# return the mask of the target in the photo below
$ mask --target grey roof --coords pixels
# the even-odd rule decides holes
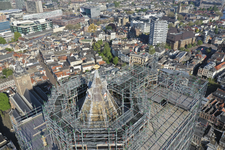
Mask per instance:
[[[46,101],[48,100],[48,98],[46,94],[38,87],[34,87],[34,91],[43,99]]]
[[[24,97],[31,103],[34,108],[37,107],[41,106],[41,104],[33,94],[27,89],[26,89],[24,93]]]
[[[3,60],[7,59],[8,58],[12,57],[13,53],[11,53],[4,55],[0,55],[0,61]]]
[[[40,149],[44,150],[53,149],[51,144],[50,137],[48,131],[47,129],[46,131],[46,124],[44,124],[44,119],[42,114],[38,115],[40,116],[34,118],[30,121],[21,125],[20,128],[21,128],[21,132],[25,137],[29,143],[30,143],[33,150],[40,150]],[[41,138],[43,134],[44,138],[45,137],[48,144],[48,146],[46,147],[43,146],[43,142]],[[39,135],[38,132],[41,132]]]
[[[18,118],[20,115],[20,114],[17,109],[16,107],[12,112],[12,116],[13,114],[14,118]]]
[[[13,98],[18,105],[22,110],[23,112],[27,112],[31,111],[31,110],[23,100],[19,94],[17,92],[13,97]]]

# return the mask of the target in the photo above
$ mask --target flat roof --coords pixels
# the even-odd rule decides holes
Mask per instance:
[[[52,144],[50,138],[50,136],[46,127],[46,123],[45,125],[43,114],[39,114],[39,115],[35,117],[29,121],[25,123],[20,126],[19,127],[20,130],[22,134],[27,140],[30,144],[33,150],[48,150],[49,148],[52,149]],[[46,139],[46,141],[48,145],[45,147],[44,147],[42,139],[42,134]]]
[[[0,13],[9,13],[18,12],[22,12],[22,10],[20,9],[11,9],[7,10],[1,10]]]
[[[154,102],[152,103],[152,107],[157,107],[158,109],[151,108],[151,118],[156,121],[153,121],[152,124],[153,125],[149,125],[145,133],[148,134],[148,139],[142,147],[141,149],[143,150],[148,149],[156,150],[163,149],[163,147],[169,140],[173,138],[173,136],[180,126],[181,123],[184,122],[189,113],[190,112],[178,107],[174,107],[174,105],[168,103],[167,105],[163,107],[159,104]]]

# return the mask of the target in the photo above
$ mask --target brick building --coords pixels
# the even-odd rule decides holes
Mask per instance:
[[[167,38],[167,42],[171,47],[173,49],[178,49],[182,47],[185,47],[186,45],[195,43],[195,34],[191,31],[179,31],[179,29],[175,28],[170,28],[168,31]]]

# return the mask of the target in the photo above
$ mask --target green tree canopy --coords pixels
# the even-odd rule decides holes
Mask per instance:
[[[206,53],[211,53],[212,49],[211,47],[206,49]]]
[[[177,17],[178,20],[184,20],[184,17],[180,14],[178,14]]]
[[[112,27],[111,26],[107,26],[106,29],[108,30],[112,30]]]
[[[221,17],[223,16],[223,13],[219,11],[218,11],[215,13]]]
[[[176,15],[172,12],[170,12],[166,15],[169,17],[174,17]]]
[[[5,50],[9,51],[10,52],[11,51],[15,51],[13,49],[9,48],[5,48]]]
[[[65,29],[69,30],[73,30],[73,25],[71,24],[67,24],[69,25],[66,25]]]
[[[113,62],[116,66],[118,63],[118,57],[116,57],[113,59]]]
[[[22,36],[21,35],[19,32],[14,32],[14,40],[17,41],[18,41],[18,38]]]
[[[0,93],[0,109],[1,111],[5,111],[11,108],[9,101],[9,100],[8,96],[4,93]]]
[[[189,26],[193,26],[194,24],[191,20],[188,24]]]
[[[119,7],[120,3],[121,2],[114,1],[114,3],[115,7]]]
[[[198,40],[197,45],[202,45],[204,43],[200,40]]]
[[[218,35],[218,27],[216,27],[214,31],[216,35],[217,33]]]
[[[99,45],[103,45],[103,41],[102,40],[98,40],[97,42]]]
[[[149,54],[151,54],[151,55],[155,53],[155,49],[153,45],[150,45],[149,48]]]
[[[2,37],[0,37],[0,44],[6,44],[7,43],[5,39]]]
[[[11,69],[9,69],[6,68],[2,70],[3,75],[7,76],[6,77],[6,78],[14,73],[13,72]]]

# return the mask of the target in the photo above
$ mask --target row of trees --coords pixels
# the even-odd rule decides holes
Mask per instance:
[[[18,38],[22,36],[21,35],[19,32],[15,32],[14,35],[14,39],[13,37],[9,43],[13,42],[18,41]],[[0,44],[6,44],[7,43],[5,39],[2,37],[0,37]]]

